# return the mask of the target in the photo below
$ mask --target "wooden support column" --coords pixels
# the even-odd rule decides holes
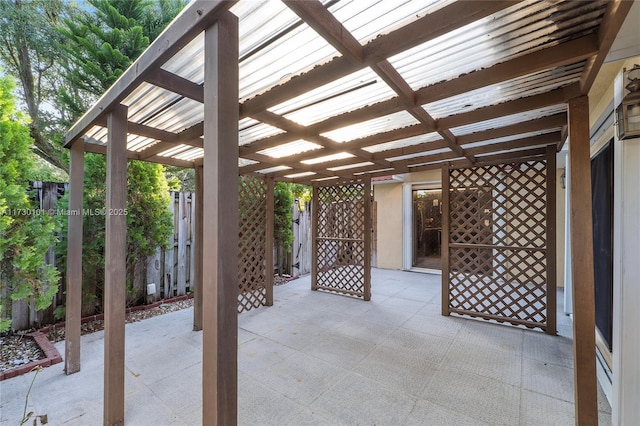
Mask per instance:
[[[202,330],[203,319],[202,314],[203,299],[202,294],[203,289],[202,284],[203,258],[202,253],[203,241],[204,237],[203,232],[203,166],[198,164],[195,168],[195,237],[191,240],[195,242],[193,256],[195,256],[194,271],[195,282],[194,289],[194,315],[193,330],[198,331]]]
[[[275,181],[273,177],[267,177],[266,180],[267,187],[266,200],[266,219],[265,258],[265,277],[266,299],[266,306],[273,306],[273,292],[274,278],[273,263],[274,233],[274,199]]]
[[[368,175],[363,178],[364,182],[364,195],[363,199],[364,205],[364,254],[365,252],[364,261],[364,301],[370,301],[371,297],[371,263],[372,259],[371,256],[372,252],[371,248],[372,230],[373,225],[372,220],[371,179]]]
[[[546,277],[547,299],[546,303],[547,309],[547,320],[545,332],[551,335],[556,335],[557,331],[557,320],[556,315],[557,311],[556,258],[556,157],[556,145],[548,145],[546,159],[546,173],[547,177],[546,188],[546,218],[547,222],[546,237]]]
[[[126,145],[127,141],[127,107],[118,104],[107,116],[108,139],[107,145],[106,208],[105,274],[103,306],[105,323],[104,342],[104,425],[124,425],[124,398],[125,321],[126,241],[126,221],[127,159]]]
[[[449,271],[450,267],[449,262],[449,236],[450,196],[449,191],[450,189],[449,164],[445,162],[442,166],[442,212],[441,221],[442,225],[441,236],[441,266],[442,270],[441,277],[442,280],[441,303],[442,316],[450,316],[449,305]]]
[[[84,144],[83,140],[78,140],[70,147],[69,198],[69,204],[67,248],[66,295],[65,342],[65,373],[69,375],[80,371],[81,312],[82,298],[82,266],[83,216],[82,212],[83,202],[84,150]]]
[[[576,425],[598,425],[597,401],[595,327],[595,306],[592,225],[592,204],[590,158],[589,117],[588,96],[582,96],[569,101],[569,161],[571,244],[571,263],[573,294],[574,360],[575,414]]]
[[[311,205],[312,223],[311,228],[312,232],[311,275],[311,291],[317,291],[318,265],[318,243],[317,239],[318,235],[318,209],[319,211],[318,189],[317,184],[313,184],[312,202]]]
[[[237,332],[238,262],[238,130],[239,113],[238,106],[238,17],[226,12],[216,23],[205,31],[204,123],[203,204],[203,330],[203,392],[202,417],[203,425],[235,425],[237,421]]]

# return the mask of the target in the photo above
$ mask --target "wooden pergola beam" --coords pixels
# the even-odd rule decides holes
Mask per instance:
[[[265,110],[275,105],[363,68],[442,35],[455,30],[518,3],[520,1],[490,1],[457,2],[442,8],[424,16],[405,26],[373,40],[363,46],[364,56],[362,63],[355,64],[345,57],[336,58],[325,64],[311,69],[283,83],[273,87],[264,93],[247,100],[241,106],[241,117],[247,117],[257,112]]]
[[[474,71],[454,79],[438,83],[419,89],[416,93],[416,103],[422,105],[440,100],[494,84],[537,72],[580,61],[588,58],[598,53],[598,43],[596,34],[590,34],[580,38],[568,41],[485,68]]]
[[[165,70],[161,68],[156,68],[148,73],[145,77],[145,81],[151,84],[164,89],[201,103],[204,103],[204,91],[203,86]]]
[[[156,155],[148,157],[141,155],[144,151],[140,153],[131,151],[127,151],[126,155],[127,159],[143,161],[154,163],[177,166],[187,168],[193,168],[196,164],[192,161],[180,160],[178,159]],[[84,148],[85,152],[106,155],[107,151],[107,145],[99,145],[92,143],[85,143]]]
[[[491,129],[458,136],[458,142],[462,145],[521,134],[531,132],[542,131],[548,129],[562,128],[567,123],[567,117],[566,112],[545,117],[498,128]]]
[[[80,137],[101,117],[124,99],[144,81],[147,73],[162,66],[169,59],[190,42],[197,35],[210,26],[225,12],[235,4],[235,0],[226,1],[222,0],[197,0],[192,3],[180,13],[173,22],[140,56],[100,98],[72,127],[65,136],[65,147],[69,147],[74,141]]]
[[[634,2],[626,0],[613,0],[608,2],[606,11],[598,30],[598,45],[599,49],[597,54],[588,59],[587,63],[584,68],[580,80],[580,91],[584,96],[588,94],[603,63],[608,53]]]

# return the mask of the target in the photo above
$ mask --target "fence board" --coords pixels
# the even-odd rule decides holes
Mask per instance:
[[[177,219],[176,216],[175,193],[171,191],[171,198],[172,202],[170,203],[169,210],[173,215],[174,219],[174,231],[169,241],[168,248],[163,251],[163,275],[163,298],[169,298],[174,296],[174,286],[173,286],[175,275],[175,265],[174,248],[178,230],[176,224]]]
[[[177,261],[177,274],[176,287],[177,295],[181,295],[186,294],[186,288],[188,273],[187,246],[188,228],[190,220],[190,206],[186,205],[191,202],[189,193],[189,199],[187,199],[187,193],[179,192],[178,215]]]

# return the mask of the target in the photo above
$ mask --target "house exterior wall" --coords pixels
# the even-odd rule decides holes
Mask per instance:
[[[377,267],[387,269],[402,269],[402,184],[398,183],[386,183],[374,185],[374,198],[377,204],[377,221],[375,225],[377,234],[377,245],[376,249],[377,257]]]

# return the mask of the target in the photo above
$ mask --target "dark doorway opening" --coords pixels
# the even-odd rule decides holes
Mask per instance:
[[[441,270],[442,214],[442,189],[415,189],[412,191],[413,209],[413,255],[412,266],[418,268]]]

